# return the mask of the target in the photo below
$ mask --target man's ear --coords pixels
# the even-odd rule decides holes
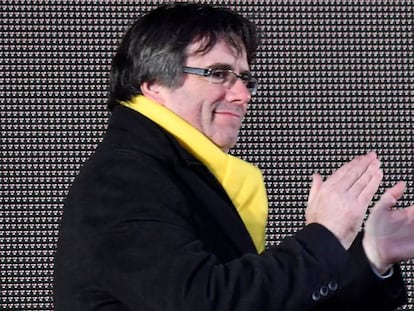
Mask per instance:
[[[141,91],[144,96],[151,99],[156,102],[161,103],[163,102],[163,100],[161,92],[160,92],[162,87],[160,84],[154,81],[151,82],[147,81],[143,82],[140,86]]]

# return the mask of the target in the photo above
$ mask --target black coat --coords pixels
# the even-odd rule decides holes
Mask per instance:
[[[154,123],[136,112],[124,107],[115,107],[105,138],[89,161],[84,165],[70,192],[65,205],[55,261],[54,299],[56,311],[108,310],[165,311],[270,311],[341,310],[391,310],[405,301],[405,291],[400,272],[396,266],[393,278],[382,280],[374,275],[364,255],[359,237],[349,252],[345,251],[337,239],[325,228],[316,224],[309,225],[293,236],[286,239],[279,246],[271,247],[259,256],[239,215],[223,189],[206,167],[183,149],[174,138]]]

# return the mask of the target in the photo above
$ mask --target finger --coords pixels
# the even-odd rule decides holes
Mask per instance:
[[[342,179],[342,178],[347,172],[355,163],[357,161],[363,157],[364,156],[357,156],[349,162],[346,163],[333,172],[328,178],[327,180],[330,182],[335,183],[340,180]]]
[[[371,177],[370,179],[363,189],[361,189],[359,194],[358,197],[358,201],[362,204],[367,206],[369,205],[378,189],[383,177],[383,174],[381,170],[377,170]]]
[[[328,179],[329,183],[335,184],[336,187],[346,190],[350,188],[355,182],[368,168],[370,164],[373,160],[377,158],[376,154],[375,152],[371,152],[366,155],[357,157],[337,170],[334,174],[332,174],[329,180]]]
[[[311,202],[316,194],[319,190],[323,182],[322,183],[322,178],[320,174],[316,173],[312,175],[312,181],[311,188],[309,193],[308,202]]]
[[[397,200],[399,200],[405,192],[406,186],[405,182],[401,181],[400,181],[391,188],[386,191],[387,192]]]
[[[369,190],[365,194],[369,193],[372,187],[374,187],[374,195],[377,190],[383,175],[380,169],[381,162],[377,159],[374,159],[369,165],[367,169],[356,179],[354,183],[350,186],[349,191],[356,197],[360,196],[365,190]],[[376,181],[379,183],[375,186]]]
[[[390,209],[395,206],[397,202],[402,196],[404,192],[406,187],[404,182],[400,181],[391,188],[387,189],[376,204],[375,203],[374,209]]]

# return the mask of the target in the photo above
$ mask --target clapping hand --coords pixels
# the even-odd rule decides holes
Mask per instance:
[[[371,263],[380,273],[384,273],[392,264],[408,259],[414,258],[414,206],[403,208],[394,209],[395,204],[403,195],[405,188],[405,184],[399,181],[396,185],[386,191],[375,205],[367,220],[363,244],[364,249],[367,256]]]
[[[324,182],[319,174],[314,174],[313,181],[309,196],[307,208],[305,214],[307,223],[318,223],[324,226],[332,232],[340,241],[346,250],[350,247],[360,229],[368,207],[378,189],[383,176],[380,167],[380,163],[375,152],[371,152],[366,155],[357,157],[337,170]]]

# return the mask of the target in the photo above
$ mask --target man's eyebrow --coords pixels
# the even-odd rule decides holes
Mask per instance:
[[[210,65],[209,64],[208,68],[215,69],[222,69],[234,71],[234,67],[228,64],[224,63],[214,63]],[[239,73],[240,74],[249,74],[251,73],[250,70],[244,70]]]

